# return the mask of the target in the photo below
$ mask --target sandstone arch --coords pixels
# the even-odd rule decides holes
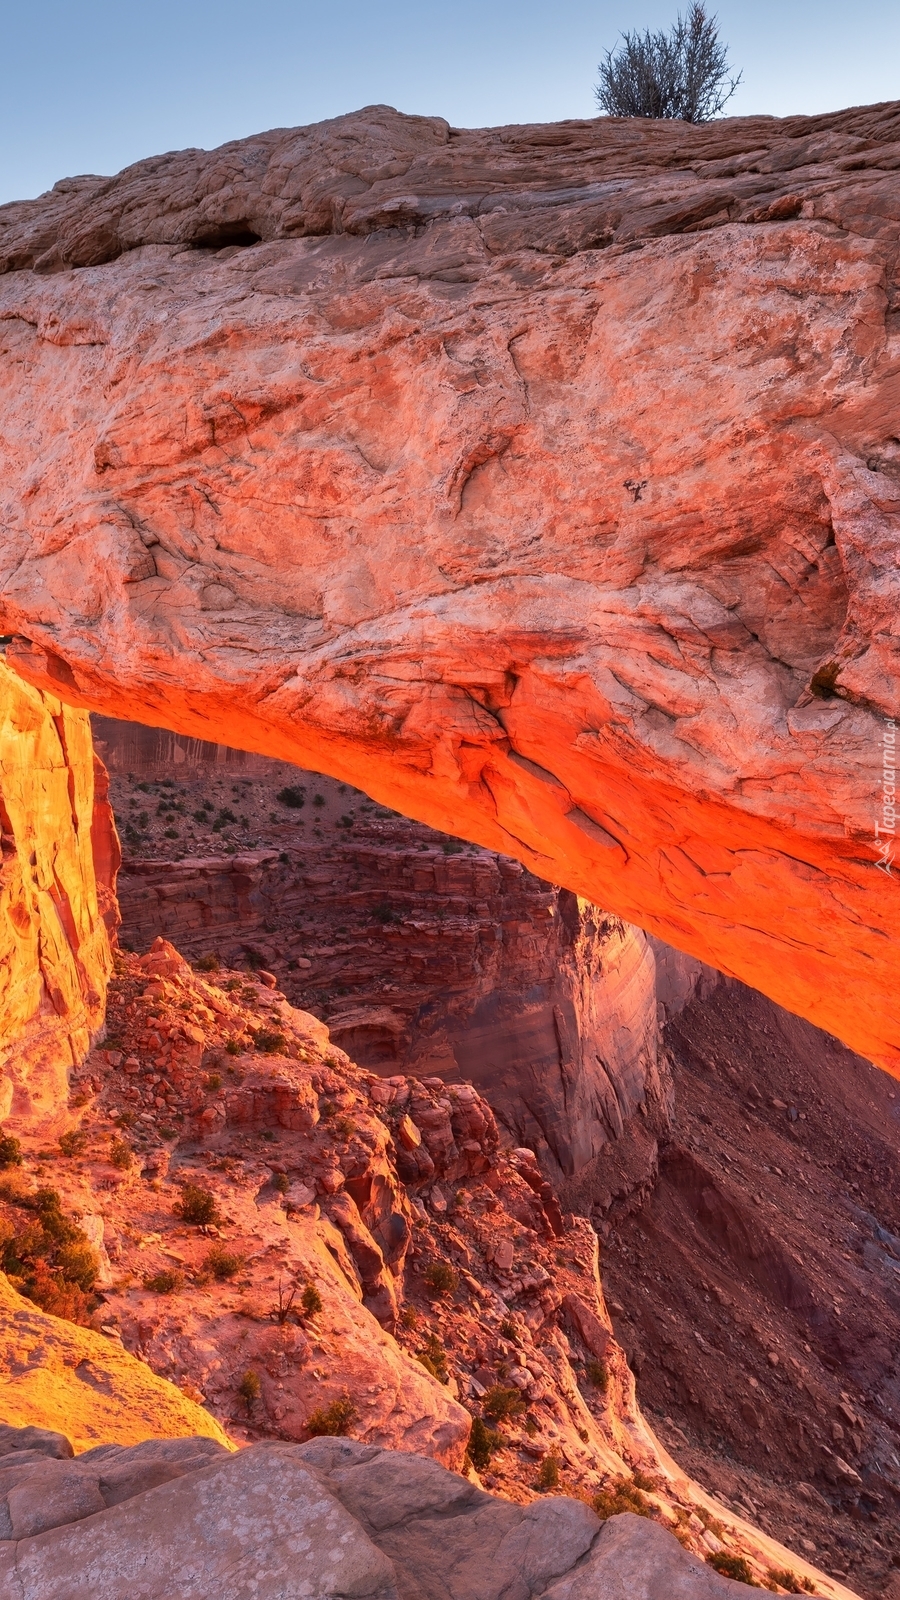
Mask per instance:
[[[325,769],[424,821],[498,849],[759,988],[897,1070],[898,883],[876,841],[897,708],[897,551],[900,532],[900,362],[897,245],[900,107],[891,105],[811,119],[742,119],[696,129],[591,122],[467,133],[377,107],[331,123],[142,163],[114,180],[76,179],[40,200],[0,210],[1,620],[19,673],[70,702]]]

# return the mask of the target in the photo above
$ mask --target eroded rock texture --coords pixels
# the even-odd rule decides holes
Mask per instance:
[[[323,125],[146,161],[114,179],[77,179],[2,213],[2,626],[20,635],[20,669],[73,702],[322,768],[417,817],[498,850],[755,986],[895,1068],[898,900],[893,876],[877,867],[885,720],[897,712],[897,629],[900,108],[888,105],[811,119],[726,121],[704,128],[599,121],[469,132],[376,107]]]
[[[23,682],[0,659],[0,824],[2,828],[2,864],[0,868],[0,1115],[8,1131],[49,1129],[66,1116],[68,1070],[80,1063],[103,1022],[106,988],[111,966],[110,934],[118,923],[114,887],[119,845],[106,793],[106,772],[94,756],[88,715]]]

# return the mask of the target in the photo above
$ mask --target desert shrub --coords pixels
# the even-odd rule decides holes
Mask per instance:
[[[429,1332],[422,1349],[417,1355],[417,1360],[431,1375],[443,1383],[447,1382],[449,1375],[445,1349],[437,1335]]]
[[[285,1050],[286,1038],[283,1033],[261,1029],[253,1035],[256,1049],[260,1052],[266,1054],[277,1054]]]
[[[417,1327],[419,1320],[419,1314],[415,1307],[410,1304],[406,1304],[403,1308],[400,1314],[400,1324],[404,1329],[411,1330]]]
[[[251,1413],[253,1405],[259,1398],[261,1393],[261,1382],[257,1373],[249,1369],[244,1374],[238,1386],[237,1392],[244,1401],[247,1409],[248,1417]]]
[[[286,1173],[275,1173],[272,1178],[272,1184],[276,1191],[282,1194],[286,1194],[290,1187],[290,1181]]]
[[[446,840],[442,842],[441,848],[443,853],[448,856],[462,853],[464,848],[462,844],[452,840]]]
[[[83,1153],[87,1144],[87,1135],[83,1130],[75,1129],[67,1132],[60,1136],[59,1147],[62,1154],[67,1157],[74,1157]]]
[[[376,920],[383,925],[387,925],[397,920],[396,916],[389,904],[383,902],[373,907],[373,915]]]
[[[186,1181],[182,1188],[180,1201],[175,1204],[175,1214],[187,1223],[200,1226],[217,1224],[220,1219],[217,1205],[214,1195],[200,1186]]]
[[[500,1422],[520,1416],[526,1409],[526,1403],[520,1391],[513,1386],[494,1385],[487,1391],[482,1400],[482,1410],[485,1417],[491,1422]]]
[[[630,1479],[619,1477],[612,1480],[592,1498],[591,1503],[593,1509],[601,1520],[626,1512],[652,1517],[652,1510],[640,1489]]]
[[[488,1467],[493,1452],[502,1445],[502,1437],[497,1431],[489,1429],[481,1417],[476,1416],[473,1420],[468,1446],[468,1454],[476,1471],[482,1472]]]
[[[2,1134],[0,1138],[0,1170],[21,1165],[22,1159],[20,1141],[13,1136]]]
[[[0,1268],[7,1273],[22,1294],[50,1313],[77,1323],[88,1324],[93,1306],[91,1295],[98,1273],[97,1258],[85,1234],[72,1219],[63,1214],[59,1194],[48,1187],[32,1193],[7,1194],[17,1205],[36,1214],[19,1229],[7,1222],[0,1234]]]
[[[310,1317],[322,1311],[323,1303],[318,1289],[312,1282],[305,1286],[301,1298],[301,1304],[304,1315]]]
[[[517,1330],[515,1324],[510,1317],[502,1319],[500,1326],[500,1333],[502,1337],[510,1341],[515,1341],[517,1338]]]
[[[340,1138],[344,1140],[348,1140],[353,1136],[356,1131],[356,1124],[352,1117],[346,1116],[342,1116],[335,1121],[333,1125],[335,1134]]]
[[[288,808],[299,809],[304,808],[306,799],[305,791],[302,787],[294,785],[285,787],[278,791],[276,797],[279,802]]]
[[[221,1087],[223,1081],[220,1074],[216,1073],[211,1073],[205,1080],[204,1088],[208,1092],[217,1092]]]
[[[343,1395],[333,1401],[326,1407],[317,1408],[311,1413],[306,1422],[306,1430],[310,1437],[333,1436],[346,1436],[357,1414],[357,1409],[346,1390]]]
[[[706,123],[720,113],[741,82],[741,75],[730,79],[727,47],[720,41],[715,17],[708,17],[703,4],[694,1],[685,20],[680,13],[670,32],[625,32],[618,47],[607,52],[599,68],[599,81],[594,92],[601,112],[611,116],[682,120],[691,123]]]
[[[118,1138],[113,1140],[110,1146],[109,1157],[111,1164],[120,1170],[129,1170],[134,1160],[133,1152],[129,1144],[124,1140]]]
[[[723,1552],[707,1555],[706,1561],[715,1571],[728,1578],[752,1587],[759,1587],[754,1579],[752,1570],[745,1557]]]
[[[218,970],[220,965],[218,957],[213,953],[209,953],[198,958],[195,964],[196,970],[203,972],[213,972]],[[202,820],[203,813],[198,814],[198,820]]]
[[[234,1277],[244,1264],[244,1256],[228,1250],[224,1246],[214,1245],[207,1254],[203,1265],[205,1271],[218,1281],[223,1282]]]
[[[226,1041],[225,1048],[226,1053],[232,1056],[236,1056],[242,1053],[242,1045],[238,1039],[231,1038]]]
[[[183,1287],[184,1281],[183,1274],[173,1269],[164,1269],[157,1273],[145,1277],[143,1281],[144,1287],[151,1292],[159,1294],[168,1294],[176,1292]]]
[[[609,1380],[609,1373],[604,1361],[597,1359],[591,1359],[586,1364],[585,1370],[589,1382],[599,1391],[604,1393],[608,1390]]]
[[[789,1594],[815,1593],[815,1587],[807,1578],[801,1577],[789,1569],[769,1569],[768,1577],[771,1582],[786,1590]],[[744,1582],[750,1582],[750,1579],[743,1579]],[[718,1566],[716,1570],[723,1571]],[[732,1576],[730,1572],[724,1575]]]
[[[435,1297],[454,1293],[458,1285],[458,1274],[448,1262],[438,1261],[429,1264],[424,1273],[424,1282],[430,1294]]]
[[[313,799],[313,804],[318,808],[324,807],[326,803],[324,797],[318,792]]]
[[[651,1492],[655,1492],[659,1486],[656,1479],[650,1474],[640,1469],[633,1469],[632,1481],[637,1488],[643,1491]]]
[[[555,1454],[548,1454],[543,1459],[540,1465],[536,1484],[536,1488],[541,1492],[558,1489],[560,1479],[560,1460]]]

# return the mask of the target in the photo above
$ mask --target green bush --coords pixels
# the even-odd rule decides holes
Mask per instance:
[[[301,1298],[301,1305],[305,1316],[310,1317],[322,1311],[323,1303],[318,1289],[312,1282],[305,1286]]]
[[[0,1138],[0,1171],[14,1166],[21,1165],[22,1159],[20,1141],[13,1136],[2,1134]]]
[[[290,1188],[290,1181],[286,1173],[275,1173],[272,1178],[272,1184],[276,1191],[282,1194],[286,1194]]]
[[[801,1577],[789,1569],[768,1569],[768,1579],[791,1594],[814,1594],[815,1586],[806,1577]],[[750,1582],[745,1579],[740,1581]],[[729,1572],[726,1576],[732,1576]],[[721,1567],[716,1569],[722,1571]]]
[[[304,807],[306,802],[305,790],[301,787],[296,785],[283,787],[275,796],[279,802],[289,808],[300,809]]]
[[[603,1393],[607,1392],[609,1384],[609,1372],[603,1360],[593,1359],[587,1361],[585,1369],[588,1380],[597,1390]]]
[[[128,1170],[132,1166],[134,1159],[133,1151],[128,1143],[121,1139],[113,1139],[110,1148],[109,1157],[111,1164],[120,1170]]]
[[[248,1417],[251,1413],[253,1405],[259,1398],[261,1393],[261,1382],[257,1373],[249,1369],[244,1374],[238,1387],[238,1393],[245,1403]]]
[[[444,1384],[448,1381],[449,1374],[445,1349],[437,1335],[429,1332],[422,1350],[417,1354],[417,1359],[424,1368],[434,1377]]]
[[[492,1453],[503,1444],[502,1437],[497,1431],[489,1429],[481,1417],[477,1416],[473,1419],[468,1446],[468,1454],[476,1471],[482,1472],[488,1468]]]
[[[540,1466],[536,1487],[541,1492],[558,1489],[560,1481],[560,1460],[555,1454],[548,1454],[543,1459]]]
[[[437,1297],[454,1293],[458,1285],[458,1274],[448,1262],[438,1261],[432,1263],[427,1267],[423,1276],[426,1287],[432,1296]]]
[[[641,1490],[630,1480],[622,1476],[612,1480],[592,1498],[591,1504],[601,1521],[624,1512],[628,1512],[652,1518],[653,1512]]]
[[[520,1416],[526,1409],[526,1402],[519,1390],[513,1386],[494,1385],[487,1391],[482,1400],[482,1410],[485,1417],[491,1422],[500,1422]]]
[[[286,1042],[286,1036],[278,1031],[260,1030],[253,1035],[256,1048],[259,1052],[266,1054],[279,1054],[284,1050]]]
[[[333,1401],[326,1407],[317,1408],[311,1413],[306,1422],[306,1430],[310,1437],[335,1436],[346,1436],[357,1414],[357,1409],[346,1390],[343,1395]]]
[[[67,1157],[75,1157],[83,1153],[87,1145],[87,1135],[83,1130],[75,1129],[67,1132],[60,1136],[59,1147],[62,1154]]]
[[[9,1222],[0,1226],[0,1268],[7,1273],[22,1294],[52,1314],[83,1325],[89,1322],[93,1303],[90,1296],[98,1274],[98,1261],[86,1235],[62,1210],[59,1193],[49,1188],[42,1188],[30,1194],[9,1195],[17,1205],[36,1214],[34,1219],[17,1228]]]
[[[760,1587],[755,1581],[749,1564],[744,1557],[722,1552],[707,1555],[706,1562],[721,1575],[751,1587]]]
[[[183,1287],[184,1281],[183,1274],[174,1269],[164,1269],[157,1273],[144,1278],[143,1283],[145,1288],[152,1292],[160,1294],[168,1294],[176,1292]]]
[[[215,1197],[208,1190],[187,1181],[182,1187],[180,1200],[175,1207],[175,1214],[188,1224],[200,1226],[218,1224],[220,1217]]]
[[[208,1252],[203,1265],[205,1271],[218,1281],[223,1282],[233,1278],[240,1270],[244,1264],[245,1256],[228,1250],[220,1245],[215,1245]]]
[[[218,957],[213,953],[209,953],[198,958],[195,964],[196,970],[203,972],[214,972],[218,970],[220,965]],[[197,820],[203,820],[203,813],[197,813]]]

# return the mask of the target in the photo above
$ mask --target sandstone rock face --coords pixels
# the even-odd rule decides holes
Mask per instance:
[[[43,1312],[16,1292],[0,1272],[0,1373],[2,1377],[2,1419],[19,1432],[29,1450],[36,1445],[45,1455],[55,1452],[31,1437],[51,1428],[73,1440],[76,1450],[88,1451],[100,1443],[136,1444],[150,1436],[176,1438],[196,1434],[225,1447],[229,1439],[215,1419],[173,1385],[123,1349],[121,1342]],[[0,1429],[0,1469],[6,1452],[20,1447]]]
[[[71,701],[322,768],[406,812],[504,853],[767,993],[882,1063],[897,1065],[898,895],[874,829],[890,829],[897,684],[898,399],[897,246],[900,109],[890,105],[810,119],[744,119],[699,128],[600,121],[470,132],[377,107],[334,122],[142,163],[115,179],[79,179],[2,214],[2,617],[23,673]]]
[[[208,1462],[199,1454],[159,1462],[178,1482],[149,1482],[153,1444],[133,1450],[99,1450],[77,1463],[46,1462],[42,1476],[57,1482],[60,1511],[68,1484],[70,1514],[36,1537],[6,1533],[0,1545],[0,1574],[17,1600],[119,1600],[167,1600],[175,1592],[189,1600],[247,1600],[262,1594],[297,1600],[307,1596],[393,1599],[424,1594],[440,1600],[489,1600],[545,1594],[559,1600],[602,1595],[605,1600],[729,1600],[749,1591],[719,1576],[661,1527],[628,1513],[602,1523],[582,1501],[551,1496],[524,1508],[497,1499],[433,1462],[339,1439],[319,1439],[306,1446],[257,1446],[229,1459]],[[109,1483],[130,1474],[129,1492],[116,1501]],[[43,1469],[20,1470],[23,1497]],[[93,1513],[84,1510],[91,1484],[99,1504]],[[80,1473],[82,1500],[72,1488]],[[182,1453],[203,1441],[183,1441]],[[848,1593],[829,1583],[828,1594]]]
[[[111,965],[110,935],[117,926],[114,888],[119,846],[105,791],[105,771],[93,755],[89,717],[52,696],[33,689],[0,661],[0,825],[2,829],[2,865],[0,869],[0,1116],[9,1132],[54,1128],[65,1115],[68,1071],[82,1060],[103,1022],[105,992]]]

